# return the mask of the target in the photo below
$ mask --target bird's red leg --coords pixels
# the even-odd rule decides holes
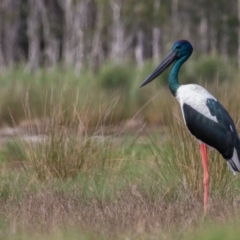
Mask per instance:
[[[206,215],[207,210],[208,198],[209,184],[209,180],[208,165],[207,152],[207,148],[206,144],[202,143],[201,142],[200,147],[201,152],[202,160],[204,175],[203,181],[204,187],[204,215]]]

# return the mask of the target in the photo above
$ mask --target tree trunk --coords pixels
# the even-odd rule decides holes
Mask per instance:
[[[179,27],[178,11],[178,0],[172,0],[171,8],[172,14],[172,35],[175,40],[177,37],[180,26]]]
[[[238,25],[238,64],[240,70],[240,25],[239,23]],[[238,0],[238,22],[240,23],[240,0]]]
[[[0,23],[3,25],[3,37],[2,41],[3,47],[3,52],[5,59],[6,64],[12,66],[17,58],[18,57],[17,52],[18,54],[18,44],[17,46],[18,41],[20,22],[20,10],[19,12],[21,2],[18,0],[19,1],[13,0],[2,0],[2,6],[3,22]]]
[[[221,46],[221,53],[222,57],[226,62],[228,59],[228,45],[229,37],[227,33],[228,29],[227,28],[227,18],[225,17],[223,17],[222,31]]]
[[[88,1],[84,0],[75,1],[69,0],[62,0],[61,2],[63,7],[64,15],[64,28],[63,51],[63,60],[66,66],[73,66],[77,74],[82,67],[84,60],[84,32],[86,24],[87,18],[87,7]]]
[[[77,1],[75,8],[76,8],[75,17],[73,25],[75,34],[75,42],[74,46],[75,50],[75,57],[74,59],[75,63],[74,65],[76,73],[79,73],[84,63],[84,32],[87,19],[87,0]]]
[[[153,59],[155,62],[159,62],[160,61],[161,53],[161,43],[162,45],[161,36],[161,30],[159,26],[155,26],[153,27],[152,38],[152,49]],[[156,19],[160,10],[160,4],[161,4],[160,0],[155,0],[154,3],[154,15]]]
[[[2,28],[3,27],[2,24],[0,24],[0,69],[3,69],[5,65],[4,57],[3,52],[3,46],[2,31],[3,31]],[[3,18],[2,14],[0,14],[0,21],[1,23],[3,22]],[[2,3],[0,3],[0,9],[1,13],[2,11],[3,8]]]
[[[208,46],[208,22],[206,17],[204,16],[202,16],[200,22],[199,26],[200,42],[200,50],[203,54],[207,54]]]
[[[60,45],[54,34],[51,29],[51,25],[49,16],[50,16],[51,13],[49,9],[48,10],[43,0],[38,0],[37,2],[39,9],[39,11],[43,28],[43,32],[44,46],[45,44],[44,49],[45,65],[48,67],[54,67],[57,63],[59,56],[59,49]]]
[[[103,14],[104,6],[101,4],[97,10],[97,18],[96,27],[94,32],[92,44],[91,59],[91,67],[94,71],[104,60],[104,55],[102,47],[102,41],[101,36],[102,38],[103,20]]]
[[[112,40],[110,57],[116,64],[120,64],[122,62],[123,54],[124,36],[124,32],[123,25],[121,21],[121,15],[122,1],[120,0],[111,0],[111,5],[113,12],[112,34]]]
[[[2,37],[0,33],[0,69],[3,69],[5,65],[3,53],[2,48]],[[1,32],[1,27],[0,30]]]
[[[29,12],[27,19],[27,32],[29,44],[28,54],[28,58],[27,69],[30,70],[35,70],[39,67],[40,59],[40,40],[39,42],[40,36],[39,31],[40,25],[40,21],[38,3],[34,0],[28,0],[28,14]]]
[[[142,30],[139,30],[137,33],[137,44],[135,48],[135,56],[137,64],[138,67],[142,67],[144,62],[143,54],[144,44],[144,34]]]
[[[216,29],[212,26],[210,28],[210,53],[214,55],[217,53],[217,33]],[[213,20],[210,21],[213,22]]]
[[[73,33],[72,26],[74,18],[72,10],[72,0],[62,0],[61,3],[64,13],[64,22],[63,41],[63,62],[64,62],[66,66],[73,66],[74,62],[74,57],[73,38]]]

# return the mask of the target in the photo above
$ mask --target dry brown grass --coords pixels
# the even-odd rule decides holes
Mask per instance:
[[[105,201],[96,199],[86,202],[81,199],[81,189],[76,189],[76,191],[69,194],[46,188],[41,192],[34,194],[26,192],[20,201],[15,201],[1,202],[0,207],[1,216],[4,216],[5,231],[12,233],[19,233],[38,234],[50,232],[60,228],[66,229],[73,228],[86,233],[90,231],[94,234],[102,234],[110,238],[123,236],[125,234],[130,233],[140,237],[143,234],[151,234],[152,239],[156,239],[161,234],[167,234],[165,239],[170,239],[174,235],[180,240],[186,233],[200,228],[207,222],[213,222],[223,225],[234,219],[240,214],[239,205],[239,201],[229,200],[222,200],[221,197],[211,199],[208,217],[203,221],[202,208],[202,201],[196,198],[186,197],[184,201],[180,200],[169,202],[163,198],[158,199],[153,201],[149,196],[145,196],[139,191],[137,186],[132,185],[116,194],[113,200]]]
[[[112,134],[112,126],[107,131],[103,129],[103,125],[107,125],[112,119],[111,110],[117,106],[118,99],[107,102],[96,111],[88,106],[83,110],[84,114],[79,114],[76,99],[71,106],[70,114],[66,114],[66,108],[59,106],[57,101],[52,106],[52,110],[43,128],[47,138],[40,143],[16,143],[21,149],[15,148],[18,161],[23,159],[25,168],[14,170],[8,168],[5,163],[1,163],[0,182],[0,238],[6,238],[7,234],[29,234],[33,236],[50,233],[59,230],[75,229],[79,232],[89,234],[91,240],[100,237],[104,239],[186,239],[187,235],[204,228],[209,222],[218,224],[222,226],[230,222],[239,221],[240,207],[239,176],[233,178],[223,159],[214,151],[210,152],[211,195],[208,216],[203,220],[202,195],[202,168],[197,141],[190,135],[183,124],[178,104],[165,88],[154,98],[150,100],[148,105],[136,113],[132,119],[146,115],[145,121],[153,125],[165,126],[166,132],[153,129],[153,133],[145,133],[139,137],[139,129],[131,129],[131,135],[127,137],[121,135],[121,130],[116,134]],[[230,95],[224,95],[229,86],[224,84],[219,88],[209,87],[217,95],[236,121],[238,122],[240,95],[237,95],[239,83],[238,82]],[[28,123],[34,122],[33,114],[26,101],[25,108],[25,115]],[[35,126],[28,128],[30,134],[37,134],[41,132]],[[89,130],[92,123],[92,115],[97,127]],[[145,94],[154,93],[155,89],[146,90]],[[155,138],[156,133],[161,137]]]

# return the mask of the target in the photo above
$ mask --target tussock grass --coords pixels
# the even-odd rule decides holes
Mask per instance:
[[[182,122],[175,122],[170,128],[169,137],[166,143],[161,146],[153,145],[158,154],[154,156],[158,167],[158,173],[161,179],[165,181],[167,186],[172,186],[172,189],[177,191],[177,196],[184,199],[187,196],[193,196],[201,199],[203,192],[203,174],[201,156],[198,141],[193,137],[190,134],[186,129]],[[239,194],[239,176],[234,176],[227,166],[226,162],[219,153],[214,150],[208,150],[209,164],[210,180],[211,192],[211,196],[218,195],[225,198]]]
[[[166,88],[157,82],[142,89],[137,88],[143,80],[139,72],[148,72],[149,65],[140,70],[131,70],[131,84],[125,82],[127,87],[113,89],[111,78],[112,71],[98,72],[98,74],[108,75],[107,84],[102,90],[100,83],[95,84],[97,77],[94,73],[83,72],[81,76],[76,76],[72,73],[55,70],[50,72],[40,71],[34,74],[23,72],[9,72],[0,78],[0,95],[3,99],[0,114],[3,124],[9,123],[22,130],[17,139],[11,140],[1,143],[0,158],[0,238],[5,239],[147,239],[173,239],[214,238],[218,233],[219,225],[222,229],[222,235],[231,236],[232,232],[239,232],[232,223],[240,223],[239,214],[239,176],[233,176],[222,157],[214,151],[209,151],[210,183],[211,188],[209,213],[205,219],[202,218],[203,209],[202,198],[202,169],[198,143],[188,132],[184,126],[178,104]],[[239,130],[239,83],[233,81],[234,87],[225,82],[221,83],[215,82],[206,86],[223,104],[233,117]],[[124,122],[129,119],[135,123],[130,127]],[[127,70],[119,79],[129,75]],[[136,124],[138,118],[143,125]],[[11,92],[11,97],[3,92]],[[227,224],[230,229],[223,229]],[[124,71],[121,67],[118,72]]]
[[[202,186],[203,175],[200,151],[198,142],[189,132],[183,122],[180,107],[176,101],[166,106],[167,108],[164,113],[166,121],[165,124],[167,127],[164,135],[167,136],[165,144],[160,144],[150,137],[149,141],[152,143],[152,155],[157,165],[157,171],[161,180],[169,191],[170,196],[181,197],[185,198],[187,196],[201,198],[203,191],[203,184]],[[226,162],[219,153],[214,150],[208,149],[211,195],[212,196],[220,196],[224,198],[232,198],[239,195],[239,175],[234,176],[227,166]],[[239,83],[234,83],[235,88],[230,84],[225,83],[218,85],[220,84],[217,82],[213,85],[205,86],[212,94],[216,96],[223,105],[229,112],[236,124],[237,129],[239,129],[239,105],[238,103],[240,100],[238,92]],[[168,97],[166,96],[166,102],[168,101]],[[160,96],[155,99],[158,101]]]
[[[76,75],[72,69],[62,69],[60,66],[50,70],[42,69],[35,72],[27,72],[21,67],[14,69],[10,69],[0,74],[0,125],[12,125],[19,124],[25,120],[25,100],[27,94],[29,101],[29,107],[34,116],[41,119],[46,116],[46,112],[50,112],[52,108],[51,104],[45,105],[52,99],[56,101],[65,111],[65,116],[74,116],[69,108],[73,102],[78,104],[77,110],[83,120],[86,112],[91,112],[91,115],[87,114],[91,121],[86,121],[95,127],[102,115],[106,108],[112,112],[108,117],[105,112],[105,124],[113,123],[117,124],[122,121],[132,117],[143,118],[150,124],[157,124],[166,125],[172,119],[167,119],[166,109],[170,108],[174,101],[167,89],[167,72],[157,80],[145,87],[140,89],[139,86],[143,81],[156,66],[156,64],[148,62],[140,69],[130,63],[120,66],[115,66],[110,63],[108,63],[96,72],[92,72],[87,69],[83,70],[80,75]],[[209,89],[213,88],[213,93],[219,94],[215,89],[218,81],[232,92],[232,96],[237,96],[237,87],[234,89],[231,87],[232,83],[238,87],[238,73],[233,65],[229,64],[227,68],[221,68],[218,73],[218,67],[219,59],[214,57],[208,58],[204,57],[199,61],[192,61],[188,63],[188,68],[184,66],[180,75],[180,80],[182,83],[189,82],[199,82],[203,85],[209,81]],[[196,78],[196,71],[201,72],[203,75],[199,73]],[[208,70],[203,66],[208,65]],[[201,70],[206,69],[206,74]],[[227,84],[228,80],[231,84]]]
[[[202,203],[196,199],[190,198],[184,200],[176,199],[174,204],[167,199],[161,198],[153,200],[139,190],[141,184],[125,186],[124,190],[118,190],[112,199],[103,199],[95,197],[87,201],[82,198],[82,187],[81,182],[72,182],[73,188],[69,192],[54,188],[54,184],[40,185],[33,190],[28,187],[21,187],[24,192],[19,200],[13,199],[4,202],[1,200],[0,212],[2,217],[1,222],[1,228],[0,237],[24,234],[35,236],[43,236],[39,239],[59,233],[71,237],[71,229],[76,229],[77,236],[82,236],[87,239],[89,234],[90,240],[97,236],[104,239],[121,239],[125,237],[134,237],[142,239],[147,239],[151,238],[156,239],[165,236],[165,239],[186,239],[190,238],[189,236],[203,235],[207,227],[211,233],[210,225],[226,226],[227,222],[231,227],[231,221],[239,222],[239,204],[236,202],[227,201],[215,196],[211,207],[209,217],[203,221],[202,216]],[[18,185],[17,180],[12,183]]]
[[[121,150],[117,151],[113,146],[115,144],[112,138],[108,134],[107,128],[102,128],[107,124],[111,123],[113,103],[107,103],[99,106],[99,111],[98,113],[100,117],[94,128],[92,126],[92,110],[84,108],[84,117],[81,113],[78,100],[72,102],[69,106],[65,108],[57,100],[50,97],[50,101],[45,104],[51,107],[50,111],[46,110],[45,122],[36,121],[34,115],[31,110],[27,97],[25,107],[26,120],[29,124],[28,131],[29,136],[36,135],[37,141],[30,141],[22,142],[22,145],[25,145],[25,153],[26,159],[25,163],[30,165],[31,169],[36,173],[38,178],[42,180],[49,180],[53,178],[58,178],[63,180],[69,178],[75,178],[80,172],[82,173],[97,169],[100,171],[115,166],[120,166],[124,155]]]

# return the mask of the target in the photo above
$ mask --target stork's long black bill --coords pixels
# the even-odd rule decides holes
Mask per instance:
[[[166,69],[175,61],[177,57],[177,53],[172,51],[172,52],[169,53],[160,64],[148,77],[141,85],[140,87],[142,87],[146,85],[156,78],[157,77]]]

